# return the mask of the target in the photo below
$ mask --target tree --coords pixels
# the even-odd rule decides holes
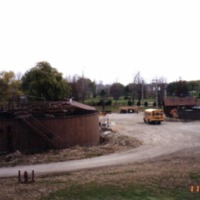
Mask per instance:
[[[132,84],[130,84],[132,96],[133,103],[136,98],[137,98],[138,101],[141,101],[142,97],[143,99],[144,93],[144,80],[140,73],[141,72],[138,72],[134,75],[133,82]]]
[[[22,93],[22,91],[20,89],[21,84],[21,80],[16,78],[16,76],[14,72],[10,71],[4,71],[0,72],[0,100],[1,102],[5,102],[17,100],[17,99]]]
[[[129,85],[131,84],[127,85],[126,85],[124,89],[124,94],[126,99],[129,99],[130,94],[131,96],[131,91]]]
[[[104,89],[103,88],[100,92],[100,97],[103,98],[106,96],[106,93]]]
[[[125,89],[125,93],[129,94],[127,95],[131,97],[132,104],[134,105],[135,103],[135,85],[133,83],[129,83],[126,87]]]
[[[89,97],[91,93],[91,87],[92,81],[90,79],[82,77],[80,77],[77,81],[77,85],[78,99],[80,99],[83,103],[85,100],[85,99]]]
[[[97,94],[96,89],[96,82],[94,81],[92,82],[90,82],[89,85],[90,90],[93,98],[96,98]]]
[[[32,68],[28,71],[25,74],[22,78],[22,88],[26,95],[32,96],[38,98],[38,100],[44,99],[47,100],[54,100],[54,101],[63,99],[64,98],[69,96],[70,92],[70,88],[66,80],[63,79],[62,74],[63,73],[60,73],[47,62],[38,62],[35,67]]]
[[[188,87],[191,95],[196,96],[198,99],[200,92],[200,80],[195,80],[197,81],[189,81],[188,83]]]
[[[117,101],[119,98],[119,97],[123,95],[124,90],[124,86],[120,83],[113,83],[110,88],[110,93],[113,98],[115,99],[113,100],[116,100],[116,103]]]
[[[72,96],[74,100],[79,100],[78,93],[78,89],[77,80],[79,79],[78,75],[73,75],[75,76],[66,78],[66,80],[68,83],[71,89],[71,98]]]
[[[148,106],[148,102],[146,100],[144,103],[145,108],[146,107]]]
[[[153,96],[155,97],[155,101],[157,101],[154,103],[159,104],[155,106],[162,106],[163,101],[166,94],[166,89],[167,85],[166,80],[164,77],[158,77],[160,78],[155,78],[152,80],[152,84],[151,84],[153,88],[152,87],[153,91]]]
[[[88,98],[92,96],[94,99],[96,96],[96,83],[91,81],[89,78],[85,78],[84,75],[81,77],[77,76],[79,75],[74,75],[71,79],[71,77],[66,78],[66,79],[71,87],[71,93],[73,98],[78,101],[81,100],[83,103],[87,97]]]
[[[102,106],[102,111],[104,111],[105,107],[105,105],[106,93],[104,89],[103,88],[100,92],[100,100],[99,104],[103,105]]]
[[[169,96],[185,97],[189,95],[189,86],[187,82],[185,81],[179,80],[181,81],[176,82],[172,82],[168,84],[167,88],[167,92]]]

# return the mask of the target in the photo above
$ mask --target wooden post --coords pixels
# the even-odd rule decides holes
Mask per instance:
[[[19,169],[18,174],[18,182],[21,183],[21,173]]]
[[[34,170],[32,170],[32,181],[30,182],[34,182],[35,180],[34,181],[35,177]]]
[[[28,183],[28,172],[26,170],[24,173],[24,183]]]

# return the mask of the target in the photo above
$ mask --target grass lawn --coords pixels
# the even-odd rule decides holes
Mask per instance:
[[[105,168],[102,169],[75,173],[71,176],[69,175],[65,186],[50,193],[41,200],[45,200],[97,200],[200,200],[200,175],[199,156],[200,152],[196,155],[193,156],[189,150],[189,156],[183,158],[179,153],[160,158],[151,162],[145,163],[147,162],[130,165],[126,165],[117,167]],[[190,191],[192,185],[193,187],[194,185],[193,192]],[[73,178],[76,173],[76,179]]]
[[[88,183],[90,184],[82,185],[74,185],[68,189],[60,190],[57,191],[52,193],[46,198],[43,200],[58,200],[56,199],[63,200],[67,199],[70,200],[125,200],[191,200],[199,200],[200,198],[200,194],[198,193],[191,193],[187,187],[183,188],[163,188],[158,185],[148,186],[142,185],[138,186],[134,185],[128,185],[123,187],[112,185],[100,185],[96,183]]]
[[[124,97],[120,97],[116,102],[112,97],[108,97],[105,101],[106,102],[110,100],[112,101],[111,105],[105,105],[104,110],[104,111],[119,112],[119,107],[122,106],[128,106],[128,101],[129,101],[128,99],[124,99]],[[102,111],[103,107],[102,106],[98,106],[96,105],[100,100],[100,98],[97,98],[93,99],[89,99],[85,100],[85,102],[84,103],[92,106],[97,107],[95,108],[99,111]],[[153,105],[151,104],[155,101],[152,99],[145,99],[144,98],[143,103],[146,101],[148,102],[149,106],[145,108],[151,107],[149,108],[152,108]],[[143,110],[145,107],[140,105],[139,110]],[[135,100],[135,104],[132,106],[137,106],[136,103],[137,105],[137,100]]]

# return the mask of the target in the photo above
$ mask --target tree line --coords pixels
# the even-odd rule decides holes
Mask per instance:
[[[141,100],[150,98],[155,99],[156,96],[158,101],[157,103],[162,104],[163,99],[166,95],[182,97],[195,95],[199,98],[200,92],[200,80],[196,81],[181,81],[172,82],[167,84],[166,79],[162,77],[154,79],[151,84],[147,84],[140,73],[138,71],[134,76],[132,82],[126,85],[116,82],[110,85],[105,85],[101,82],[97,83],[82,75],[82,76],[75,75],[71,77],[63,77],[62,73],[58,72],[56,68],[54,68],[47,62],[38,62],[34,67],[27,71],[22,76],[20,73],[16,74],[11,71],[4,71],[0,72],[0,102],[5,103],[13,101],[18,101],[21,97],[26,96],[29,100],[40,101],[56,101],[71,98],[78,101],[85,102],[86,99],[92,99],[99,98],[99,104],[111,104],[110,98],[117,103],[120,97],[124,97],[129,105],[136,104],[141,105]]]

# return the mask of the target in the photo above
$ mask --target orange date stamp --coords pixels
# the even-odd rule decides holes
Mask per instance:
[[[189,186],[189,191],[193,193],[200,193],[200,185],[193,185]]]

